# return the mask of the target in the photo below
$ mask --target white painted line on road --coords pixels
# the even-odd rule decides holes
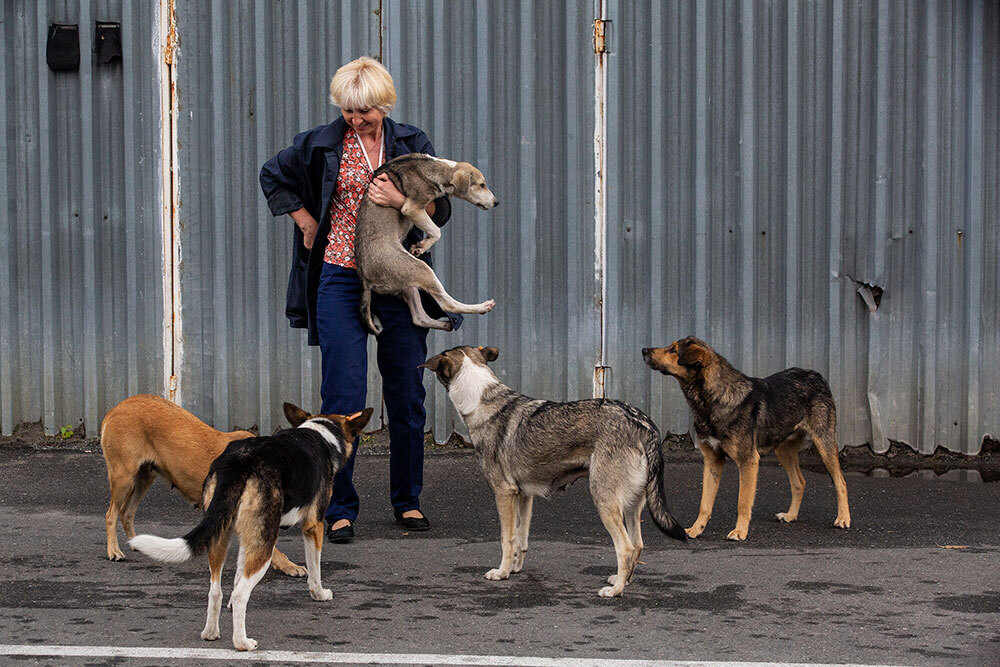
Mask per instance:
[[[734,667],[738,665],[757,667],[834,667],[814,663],[740,662],[598,659],[508,656],[430,654],[384,654],[261,650],[253,652],[239,652],[233,649],[156,648],[99,646],[38,645],[0,645],[0,655],[12,656],[79,657],[101,658],[108,657],[183,660],[205,660],[299,663],[422,665],[460,665],[500,667]],[[835,667],[877,667],[873,665],[838,665]]]

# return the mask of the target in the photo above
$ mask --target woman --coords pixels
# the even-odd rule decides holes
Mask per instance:
[[[361,287],[353,257],[355,220],[364,192],[378,205],[401,208],[406,199],[385,175],[373,180],[373,173],[384,161],[412,152],[435,154],[426,134],[416,127],[396,123],[386,116],[396,103],[395,87],[388,71],[377,61],[364,56],[339,68],[330,83],[330,101],[342,110],[340,119],[297,135],[291,145],[263,165],[259,179],[270,210],[276,216],[288,214],[296,224],[286,312],[292,326],[309,328],[309,345],[320,345],[322,366],[322,413],[350,414],[365,408],[367,381],[367,332],[358,314]],[[372,309],[384,328],[377,338],[377,358],[389,424],[390,444],[390,498],[397,522],[412,531],[427,530],[431,525],[418,506],[423,473],[424,390],[420,365],[426,358],[426,329],[413,325],[407,305],[399,298],[373,294]],[[352,480],[354,454],[335,479],[333,496],[326,514],[330,542],[349,542],[353,537],[359,502]],[[439,227],[450,217],[450,204],[445,196],[428,205],[427,211]],[[414,229],[407,246],[423,236]],[[461,317],[448,314],[457,328]],[[424,308],[437,307],[430,299]],[[441,317],[440,309],[430,315]]]

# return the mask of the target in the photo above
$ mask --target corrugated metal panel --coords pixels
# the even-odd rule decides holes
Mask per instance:
[[[158,195],[159,115],[154,38],[156,3],[88,2],[4,2],[0,7],[3,48],[0,52],[0,87],[6,92],[0,105],[0,122],[5,138],[0,144],[0,200],[5,208],[0,225],[0,429],[8,435],[16,424],[41,420],[47,433],[83,422],[93,436],[105,411],[126,395],[140,391],[162,392],[163,382],[161,280]],[[79,24],[81,58],[78,72],[52,72],[46,64],[46,34],[51,23]],[[100,65],[94,54],[95,21],[121,22],[124,58]]]
[[[422,1],[201,3],[177,0],[176,104],[181,356],[176,359],[182,404],[219,427],[258,425],[265,433],[280,424],[281,401],[319,404],[319,355],[282,318],[292,223],[270,218],[256,184],[259,165],[300,131],[331,119],[338,112],[325,101],[328,80],[337,66],[359,55],[383,53],[401,94],[395,118],[427,129],[440,154],[480,165],[503,204],[485,213],[459,202],[434,256],[444,283],[461,299],[497,298],[497,309],[453,334],[431,333],[431,351],[462,343],[500,346],[499,375],[525,393],[554,398],[587,397],[602,353],[610,366],[607,394],[646,407],[666,431],[686,431],[688,414],[673,381],[648,373],[637,351],[692,332],[706,338],[750,374],[765,374],[794,363],[826,372],[840,406],[841,444],[902,440],[929,452],[936,444],[975,453],[983,435],[999,433],[1000,232],[999,21],[995,2],[606,2],[611,31],[608,88],[607,304],[602,314],[595,254],[594,64],[591,3]],[[0,233],[0,431],[42,417],[48,431],[82,419],[91,427],[116,400],[135,391],[161,392],[164,364],[157,23],[160,3],[83,2],[3,3],[0,124],[0,194],[8,209]],[[122,20],[126,56],[118,65],[97,67],[85,56],[79,74],[53,74],[44,65],[45,32],[50,21],[82,23],[83,53],[90,53],[94,20]],[[442,440],[456,423],[446,399],[428,377],[430,425]],[[877,312],[869,313],[857,292],[860,282],[886,290]],[[371,363],[370,404],[380,400],[379,381]]]
[[[268,211],[258,184],[258,172],[264,161],[289,144],[296,133],[331,120],[339,112],[328,103],[328,82],[339,64],[359,55],[379,55],[378,1],[341,3],[302,2],[223,3],[177,2],[178,65],[177,80],[180,221],[182,342],[179,396],[184,406],[221,428],[258,426],[266,433],[283,424],[281,403],[290,400],[311,409],[319,409],[319,353],[305,344],[305,331],[289,329],[284,313],[293,224],[286,215],[274,220]]]
[[[828,376],[839,406],[841,445],[903,441],[929,453],[937,446],[977,453],[984,435],[1000,433],[997,387],[998,296],[997,108],[997,4],[972,0],[965,2],[769,3],[614,2],[609,9],[618,43],[609,82],[610,163],[608,321],[621,323],[608,334],[612,372],[609,393],[647,406],[664,431],[686,432],[690,418],[675,381],[647,371],[638,350],[692,334],[706,339],[743,371],[760,376],[794,365],[817,368]],[[870,314],[857,290],[864,282],[885,289],[879,308]]]
[[[439,155],[478,165],[502,204],[486,213],[456,199],[453,216],[433,251],[437,275],[456,298],[472,302],[494,297],[499,305],[486,316],[470,315],[457,333],[432,332],[427,340],[430,354],[458,345],[495,345],[501,350],[494,368],[505,383],[527,394],[548,397],[590,397],[599,341],[599,315],[595,294],[593,187],[593,17],[589,4],[572,1],[507,4],[482,1],[471,3],[385,1],[385,62],[395,79],[400,101],[394,118],[420,126],[428,133]],[[428,373],[428,424],[439,441],[464,428],[439,385]]]

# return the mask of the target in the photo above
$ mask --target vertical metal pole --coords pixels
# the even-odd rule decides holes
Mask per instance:
[[[594,113],[595,121],[594,140],[595,164],[595,274],[600,322],[599,345],[593,383],[593,397],[605,398],[606,348],[606,309],[607,245],[606,170],[607,166],[606,145],[607,124],[606,119],[606,92],[607,76],[606,65],[605,0],[596,0],[595,8],[597,15],[594,22],[595,71],[594,76]]]
[[[161,209],[163,308],[164,394],[172,401],[180,403],[181,397],[177,369],[180,361],[181,337],[179,266],[180,254],[178,229],[177,150],[177,105],[174,61],[177,37],[174,6],[175,0],[160,0],[159,45],[163,56],[159,64],[161,119]]]

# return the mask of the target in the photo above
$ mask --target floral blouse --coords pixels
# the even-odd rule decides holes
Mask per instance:
[[[331,225],[324,257],[325,262],[347,268],[356,268],[354,257],[355,224],[361,200],[373,178],[373,172],[365,155],[360,138],[355,130],[351,129],[345,133],[343,143],[344,148],[330,211],[330,219]]]

